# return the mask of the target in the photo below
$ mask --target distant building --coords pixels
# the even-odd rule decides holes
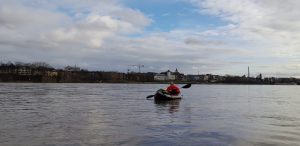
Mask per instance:
[[[100,74],[102,81],[112,81],[112,82],[116,81],[120,81],[125,79],[125,75],[124,73],[114,72],[101,72],[98,74]]]
[[[208,82],[210,78],[211,75],[209,74],[207,74],[203,76],[203,81],[204,81]]]
[[[24,76],[28,75],[32,75],[32,69],[28,66],[18,66],[17,69],[17,74],[20,75],[24,75]]]
[[[157,74],[154,76],[154,80],[157,81],[165,81],[166,79],[166,75],[164,74]]]
[[[186,76],[187,80],[188,81],[192,82],[196,82],[200,81],[200,77],[202,76],[198,75],[188,75]]]
[[[173,73],[175,76],[175,80],[179,81],[183,81],[185,78],[184,74],[180,73],[176,67],[176,69],[174,73]]]
[[[261,74],[257,75],[256,79],[262,80],[262,74],[260,73]]]
[[[58,76],[58,72],[56,71],[47,71],[46,73],[47,77],[57,77]]]
[[[74,67],[70,66],[67,66],[63,69],[66,71],[74,72],[79,71],[80,71],[80,68],[75,66]]]
[[[16,74],[17,73],[17,69],[15,65],[11,64],[12,65],[1,65],[0,68],[0,74]]]
[[[220,82],[225,80],[225,77],[223,76],[208,74],[205,74],[201,75],[187,75],[186,78],[187,76],[187,81],[202,83],[215,83]]]
[[[169,70],[168,71],[160,73],[161,74],[157,74],[154,76],[154,80],[157,81],[171,81],[176,79],[176,75],[172,72]]]

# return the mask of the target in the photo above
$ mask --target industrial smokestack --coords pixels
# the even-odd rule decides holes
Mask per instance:
[[[250,78],[250,70],[248,65],[248,78]]]

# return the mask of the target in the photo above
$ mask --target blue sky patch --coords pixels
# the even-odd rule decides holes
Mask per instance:
[[[205,30],[213,28],[220,26],[226,25],[226,23],[217,17],[209,15],[201,14],[198,12],[196,7],[189,3],[181,1],[160,1],[156,0],[152,1],[140,0],[132,0],[124,2],[127,6],[133,9],[137,9],[153,20],[152,25],[147,28],[146,31],[160,31],[165,32],[176,29],[193,29],[197,28],[197,30]]]

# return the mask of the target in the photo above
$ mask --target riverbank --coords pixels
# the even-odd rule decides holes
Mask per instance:
[[[77,84],[81,83],[92,84],[168,84],[171,82],[131,82],[127,81],[117,82],[33,82],[23,81],[19,81],[17,82],[0,82],[1,83],[21,83],[19,84],[25,83],[44,84],[42,83],[51,84]],[[208,83],[190,82],[173,82],[176,84],[189,84],[206,85],[300,85],[300,84],[296,83],[268,83],[270,84],[266,83]]]

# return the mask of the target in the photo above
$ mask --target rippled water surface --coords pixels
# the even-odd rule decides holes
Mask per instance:
[[[158,103],[153,100],[146,100],[146,96],[153,94],[157,89],[166,87],[166,85],[152,84],[148,85],[140,84],[7,84],[1,83],[0,88],[0,146],[87,146],[110,145],[146,145],[150,146],[165,145],[209,145],[213,146],[250,145],[264,146],[269,145],[300,145],[300,86],[266,86],[244,85],[194,85],[189,89],[181,89],[185,97],[180,101]]]

